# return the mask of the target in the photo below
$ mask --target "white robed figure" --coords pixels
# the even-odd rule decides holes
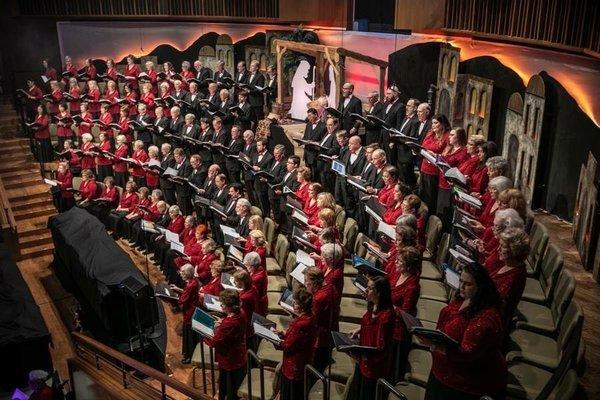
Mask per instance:
[[[298,119],[303,120],[306,116],[307,104],[312,100],[315,86],[314,80],[309,84],[307,80],[311,73],[312,68],[307,60],[301,60],[297,68],[292,81],[292,100],[290,112],[293,119]]]

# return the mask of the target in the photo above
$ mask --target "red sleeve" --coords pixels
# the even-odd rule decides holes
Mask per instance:
[[[279,346],[283,350],[285,350],[288,356],[305,351],[304,345],[307,342],[303,339],[307,336],[312,334],[309,324],[290,323],[289,329],[286,333],[284,338]]]
[[[63,98],[62,92],[61,92],[58,90],[52,92],[52,96],[54,100],[55,103],[59,103]]]
[[[37,87],[35,87],[35,88],[31,95],[34,97],[34,100],[41,100],[43,97],[43,93],[41,89]]]
[[[40,130],[45,129],[49,126],[49,117],[46,115],[44,115],[37,121],[40,125]]]
[[[472,319],[465,331],[458,349],[446,348],[446,353],[448,358],[459,362],[467,363],[478,359],[489,354],[487,350],[491,347],[498,346],[498,340],[503,328],[497,322],[493,315],[496,311],[486,310],[479,315]]]

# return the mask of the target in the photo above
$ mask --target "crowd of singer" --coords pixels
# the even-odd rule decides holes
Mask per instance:
[[[304,284],[293,281],[294,314],[287,330],[278,332],[282,339],[281,399],[303,399],[304,365],[309,364],[323,372],[331,361],[332,343],[331,331],[337,331],[346,259],[350,255],[341,242],[340,210],[355,221],[378,253],[375,272],[366,272],[366,308],[359,327],[352,334],[361,345],[377,347],[373,352],[351,354],[356,362],[350,397],[372,400],[378,378],[401,381],[413,338],[401,317],[401,311],[415,316],[422,282],[422,258],[427,242],[426,227],[429,216],[438,215],[445,231],[460,237],[452,225],[457,211],[466,216],[474,237],[461,239],[475,261],[459,265],[460,285],[439,317],[437,328],[459,342],[455,349],[419,338],[431,347],[433,362],[426,399],[476,399],[485,394],[497,400],[505,398],[507,371],[503,353],[512,318],[524,288],[529,240],[526,230],[528,215],[525,199],[507,176],[507,161],[497,155],[497,145],[476,134],[468,138],[464,129],[451,127],[445,115],[431,115],[431,106],[411,97],[404,104],[394,84],[382,94],[371,92],[365,105],[353,92],[353,84],[345,82],[339,104],[329,105],[323,99],[307,111],[302,157],[286,153],[285,145],[274,145],[269,136],[256,130],[275,100],[276,71],[271,66],[263,76],[257,62],[239,62],[232,76],[220,61],[214,73],[199,62],[183,62],[179,73],[169,61],[158,74],[153,62],[146,62],[144,73],[131,55],[119,76],[113,61],[108,59],[104,75],[98,74],[91,59],[79,70],[67,56],[59,73],[44,60],[44,85],[30,79],[24,95],[40,162],[58,159],[55,196],[60,212],[75,206],[86,208],[106,224],[108,232],[151,256],[179,296],[184,325],[182,351],[184,364],[189,362],[199,337],[191,328],[192,315],[207,293],[220,297],[224,312],[208,345],[214,348],[219,370],[219,398],[234,399],[246,372],[246,350],[259,346],[249,319],[253,312],[266,316],[269,308],[266,257],[274,251],[265,236],[264,223],[268,217],[275,222],[276,232],[288,236],[292,248],[306,249],[315,263],[304,271]],[[243,263],[224,262],[217,254],[225,244],[222,226],[230,226],[242,237]],[[171,250],[163,234],[145,231],[142,221],[149,221],[179,235],[185,255]],[[444,175],[445,170],[421,156],[424,151],[463,173],[467,184],[460,188]],[[383,234],[365,204],[374,200],[384,208],[381,220],[394,228],[395,237]],[[220,276],[224,272],[231,272],[238,290],[222,289]],[[299,203],[308,221],[296,220],[290,198]],[[459,200],[458,190],[480,201],[480,206]],[[331,159],[345,165],[345,175],[334,172]],[[51,142],[50,124],[57,124],[57,145]],[[309,247],[296,240],[298,230],[307,235]],[[200,201],[202,197],[220,205],[219,212]],[[82,179],[77,191],[72,188],[74,176]],[[377,117],[366,122],[351,114]],[[100,128],[97,141],[92,134],[94,124]],[[355,178],[363,187],[348,183],[349,177]]]

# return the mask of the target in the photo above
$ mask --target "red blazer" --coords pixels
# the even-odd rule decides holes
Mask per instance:
[[[196,243],[195,232],[195,227],[188,228],[184,226],[183,230],[179,233],[179,239],[181,243],[185,246],[189,243],[191,244]]]
[[[214,252],[206,254],[202,254],[201,256],[191,257],[191,263],[196,266],[196,274],[198,278],[202,282],[206,282],[210,280],[211,275],[210,266],[212,262],[218,258],[216,254]]]
[[[303,380],[305,366],[311,363],[314,352],[315,332],[316,328],[313,319],[311,315],[304,314],[291,321],[282,341],[279,346],[283,351],[283,355],[281,372],[287,379],[296,381]]]
[[[144,215],[145,213],[146,212],[139,207],[138,206],[152,207],[150,198],[139,198],[138,204],[136,206],[133,211],[140,215]],[[154,207],[155,209],[157,208],[155,207]]]
[[[72,181],[73,177],[70,171],[66,171],[65,173],[58,172],[56,180],[58,181],[58,185],[61,190],[60,194],[61,198],[73,198],[74,193],[66,190],[73,188]]]
[[[194,241],[184,245],[184,253],[190,257],[199,257],[203,254],[202,249],[201,243],[195,241],[194,237]],[[184,265],[190,262],[187,259],[180,256],[177,256],[173,261],[175,265],[178,270]]]
[[[492,274],[503,266],[503,262],[499,259],[499,247],[496,251],[492,251],[486,258],[484,263],[484,267],[489,271],[487,272],[491,275]]]
[[[68,77],[77,77],[78,73],[78,71],[76,67],[72,64],[66,64],[64,67],[63,72],[69,72],[69,73]],[[63,77],[63,81],[65,81],[65,83],[68,83],[68,78],[64,78]]]
[[[58,125],[57,128],[57,136],[60,137],[65,137],[69,138],[73,136],[73,131],[71,128],[72,122],[70,122],[63,125]],[[70,117],[70,113],[67,111],[63,113],[59,113],[57,116],[61,118]]]
[[[119,112],[119,104],[118,104],[116,99],[120,98],[119,97],[119,93],[118,90],[110,91],[107,90],[104,96],[105,99],[110,101],[111,103],[109,110],[108,110],[110,114],[118,114]]]
[[[227,371],[237,370],[246,366],[246,352],[247,350],[245,332],[245,327],[247,323],[247,318],[244,312],[240,311],[239,313],[224,317],[219,325],[215,330],[213,338],[206,342],[215,349],[215,357],[220,369]]]
[[[82,134],[87,133],[91,133],[91,129],[92,117],[91,113],[88,111],[89,112],[81,113],[80,115],[83,120],[83,121],[91,125],[85,125],[79,124],[78,127],[77,136],[82,136]]]
[[[501,350],[501,344],[503,337],[503,326],[499,311],[495,308],[486,308],[470,318],[463,312],[459,311],[462,301],[454,300],[441,311],[437,324],[437,328],[460,343],[457,349],[446,348],[445,353],[436,351],[432,352],[433,360],[431,372],[441,383],[456,390],[478,396],[488,394],[498,393],[506,389],[507,379],[507,366]]]
[[[315,348],[329,347],[331,343],[331,330],[337,330],[340,309],[337,305],[337,294],[335,288],[331,285],[325,284],[314,293],[313,292],[312,312],[316,326],[316,334]]]
[[[241,308],[244,312],[250,318],[247,318],[246,335],[247,338],[254,335],[254,331],[251,317],[257,308],[258,299],[258,295],[256,289],[251,286],[250,289],[243,290],[239,292],[240,302]]]
[[[94,157],[90,155],[83,155],[81,161],[81,165],[82,169],[94,169]],[[88,152],[91,148],[95,146],[94,142],[89,142],[83,143],[81,150],[84,152]]]
[[[260,246],[256,247],[252,245],[250,237],[248,236],[245,243],[244,255],[250,252],[255,252],[259,254],[261,261],[261,267],[266,269],[266,264],[267,250],[265,246]]]
[[[218,276],[213,278],[207,283],[202,286],[198,291],[199,295],[200,304],[203,304],[204,300],[204,294],[209,294],[214,296],[218,296],[223,289],[222,284],[221,286],[220,276]]]
[[[101,156],[97,156],[96,159],[96,163],[98,166],[103,165],[112,165],[113,161],[112,159],[107,157]],[[98,146],[101,150],[110,152],[112,146],[109,140],[105,140],[105,141],[100,142]],[[108,115],[110,114],[106,114],[104,115]]]
[[[113,67],[114,68],[109,68],[106,73],[106,78],[112,80],[116,82],[118,82],[117,70]]]
[[[139,198],[138,194],[134,192],[132,193],[128,193],[124,191],[122,196],[121,197],[119,205],[121,208],[125,208],[128,212],[132,212],[135,208],[136,206],[139,202]]]
[[[460,168],[461,165],[467,161],[470,157],[465,147],[463,147],[452,153],[443,156],[446,161],[451,167],[455,167]],[[439,188],[444,189],[450,189],[451,187],[449,183],[445,178],[443,173],[439,169]]]
[[[46,69],[43,74],[51,80],[57,80],[57,72],[55,68],[49,67],[51,68]]]
[[[128,143],[132,143],[134,139],[132,130],[129,124],[129,119],[126,117],[121,117],[118,122],[119,128],[120,126],[119,133],[124,135],[126,138],[126,142]]]
[[[160,181],[160,177],[159,172],[153,169],[148,169],[145,171],[146,175],[146,184],[148,188],[157,188],[159,185]]]
[[[98,113],[100,110],[100,105],[99,101],[101,97],[101,93],[100,93],[99,89],[93,89],[88,92],[88,100],[87,100],[89,104],[89,111],[93,113]]]
[[[478,260],[480,264],[485,263],[485,260],[489,254],[490,254],[494,251],[498,251],[499,244],[499,240],[494,236],[492,226],[488,226],[484,231],[481,237],[481,241],[483,242],[484,251],[478,255]]]
[[[335,289],[336,295],[336,301],[339,307],[340,302],[343,291],[344,281],[344,271],[343,266],[341,267],[339,266],[334,268],[326,265],[323,271],[324,275],[324,283],[332,285]]]
[[[49,105],[50,110],[49,110],[51,114],[56,114],[59,112],[58,108],[58,104],[62,102],[63,98],[63,97],[62,93],[60,89],[55,90],[51,92],[52,99]]]
[[[262,316],[266,316],[268,312],[268,298],[267,293],[268,279],[266,269],[261,267],[254,272],[250,274],[252,284],[256,291],[258,296],[258,303],[256,312]]]
[[[471,175],[468,181],[469,185],[469,189],[471,193],[474,192],[478,193],[482,195],[486,192],[489,180],[487,168],[484,164],[483,166],[477,166]]]
[[[310,200],[307,200],[307,201],[303,210],[304,212],[308,217],[308,224],[311,225],[319,225],[318,214],[319,211],[316,200],[313,205],[310,204]]]
[[[136,79],[128,80],[127,79],[127,83],[131,85],[134,90],[138,90],[139,86],[137,79],[140,72],[140,66],[136,64],[132,64],[131,66],[127,64],[124,71],[124,75],[127,77],[132,77],[136,78]]]
[[[445,132],[440,140],[436,139],[436,134],[431,130],[425,137],[423,141],[422,146],[426,149],[431,151],[436,154],[441,154],[448,144],[448,139],[449,135],[448,132]],[[433,175],[437,176],[439,172],[438,167],[432,164],[423,157],[420,168],[422,174]]]
[[[86,67],[84,72],[88,75],[90,80],[94,80],[96,79],[97,73],[96,69],[94,65],[90,65],[89,67]]]
[[[145,150],[143,149],[139,149],[141,150],[134,151],[131,158],[136,160],[142,163],[144,163],[148,160],[148,156]],[[140,166],[134,165],[132,165],[132,170],[131,175],[135,177],[144,177],[146,173],[144,169]]]
[[[179,298],[178,302],[179,306],[182,310],[183,316],[183,324],[191,324],[191,320],[196,307],[199,305],[199,295],[198,290],[199,284],[197,279],[192,279],[187,282],[185,287]]]
[[[117,188],[115,187],[110,188],[110,190],[107,186],[102,192],[99,197],[102,198],[112,199],[109,203],[109,207],[112,208],[116,208],[119,203],[119,196]]]
[[[136,105],[135,104],[136,99],[137,101],[137,96],[136,92],[131,91],[133,92],[130,92],[125,95],[125,100],[126,98],[129,108],[129,116],[132,117],[136,116],[138,114]]]
[[[402,206],[401,208],[402,201],[401,201],[396,204],[394,204],[386,209],[386,210],[383,216],[383,219],[385,223],[395,226],[397,221],[398,217],[402,215]]]
[[[154,98],[155,98],[153,94],[152,93],[148,93],[146,94],[142,94],[140,98],[140,101],[147,105],[147,111],[149,115],[153,118],[155,117],[154,109],[155,107]]]
[[[378,201],[383,205],[387,207],[389,207],[393,202],[394,193],[396,184],[397,184],[395,181],[394,183],[387,185],[380,189],[377,195]]]
[[[517,306],[521,299],[525,286],[527,277],[525,265],[521,266],[502,273],[499,272],[501,268],[493,272],[490,276],[494,282],[502,300],[503,308],[501,313],[504,323],[505,332],[509,327],[509,325],[515,313]]]
[[[389,250],[388,254],[388,258],[384,265],[384,269],[387,274],[389,275],[394,273],[396,266],[396,262],[398,250],[398,248],[396,245],[392,245]]]
[[[102,121],[106,126],[99,124],[99,128],[100,132],[104,133],[110,138],[114,137],[114,133],[111,127],[107,126],[112,123],[112,116],[109,111],[105,113],[100,115],[100,121]]]
[[[81,168],[81,160],[77,154],[72,150],[70,150],[69,153],[69,157],[68,162],[70,167],[77,167]]]
[[[172,232],[179,234],[182,232],[185,226],[185,218],[180,215],[176,217],[177,218],[171,220],[167,228],[169,230]]]
[[[127,172],[127,164],[126,162],[114,159],[113,162],[113,168],[114,172],[124,173]],[[114,154],[118,157],[122,157],[124,158],[128,156],[129,150],[127,144],[122,145],[116,149]]]
[[[180,75],[182,78],[182,89],[184,90],[188,90],[189,86],[188,80],[194,78],[195,76],[195,74],[191,71],[190,70],[184,71],[182,70],[180,74]]]
[[[407,337],[406,327],[401,316],[401,310],[415,316],[417,311],[416,307],[420,294],[419,275],[414,275],[409,277],[400,285],[395,285],[400,277],[399,273],[394,271],[392,274],[388,275],[390,281],[392,300],[396,317],[395,320],[393,336],[394,340],[399,341],[404,341]]]
[[[489,227],[493,226],[493,222],[495,218],[495,214],[499,207],[494,208],[495,202],[491,197],[484,205],[481,214],[478,219],[481,224],[485,227]]]
[[[466,177],[470,177],[472,175],[476,168],[479,163],[479,159],[477,155],[470,155],[465,162],[458,167],[459,171],[465,175]]]
[[[359,358],[359,367],[362,375],[370,379],[376,379],[387,377],[393,365],[394,353],[392,350],[393,346],[392,340],[394,327],[395,316],[393,310],[390,308],[373,313],[370,309],[365,313],[361,321],[360,340],[360,344],[366,346],[372,346],[378,348]]]
[[[79,189],[81,196],[82,200],[87,199],[91,200],[97,198],[98,196],[97,184],[95,180],[93,179],[94,180],[82,181]]]
[[[142,216],[144,220],[149,221],[154,221],[161,217],[156,204],[150,204],[149,206],[148,204],[149,211],[141,210]]]
[[[305,208],[308,201],[309,197],[308,191],[310,183],[306,182],[302,184],[301,184],[297,190],[296,190],[295,194],[298,198],[298,200]]]
[[[73,98],[73,100],[69,101],[69,109],[72,114],[74,114],[79,113],[80,109],[80,100],[79,102],[80,94],[80,89],[78,85],[77,85],[75,86],[74,86],[69,89],[69,93]]]
[[[42,139],[50,139],[49,125],[50,119],[48,115],[37,115],[35,120],[34,122],[40,125],[35,131],[34,135],[35,139],[39,140]]]

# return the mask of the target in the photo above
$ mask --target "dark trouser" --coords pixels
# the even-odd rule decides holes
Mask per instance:
[[[146,186],[146,180],[145,176],[133,176],[133,179],[136,184],[136,185],[138,188],[138,189]],[[169,204],[171,204],[170,202]]]
[[[113,170],[112,165],[97,165],[97,181],[99,182],[103,182],[105,178],[113,175]]]
[[[392,382],[398,382],[403,380],[406,369],[406,365],[411,344],[411,335],[406,332],[406,338],[401,341],[393,339],[393,349],[392,351],[395,357],[394,364],[393,374],[393,378]]]
[[[373,143],[380,143],[381,141],[381,131],[379,130],[367,130],[365,133],[365,137],[363,145],[364,147]]]
[[[125,218],[123,217],[124,218],[120,218],[116,226],[116,233],[118,237],[121,237],[129,240],[133,240],[133,227],[137,221],[133,221]]]
[[[419,192],[419,196],[424,203],[428,206],[429,212],[430,214],[435,212],[437,203],[438,181],[438,175],[430,175],[421,173],[420,182]]]
[[[290,380],[282,375],[281,379],[281,383],[280,400],[304,400],[304,383],[303,379],[297,380]]]
[[[281,224],[281,198],[273,194],[269,196],[269,199],[270,207],[273,211],[273,216],[275,221],[279,224]],[[265,217],[269,217],[267,216],[262,216]]]
[[[414,164],[412,160],[407,161],[398,161],[398,165],[397,163],[399,173],[399,177],[401,181],[408,185],[412,188],[416,185],[416,177],[414,171]]]
[[[164,200],[168,203],[166,204],[172,205],[177,204],[177,201],[174,188],[164,188],[166,189],[162,189]]]
[[[122,219],[124,219],[125,215],[127,215],[127,212],[115,211],[111,211],[108,215],[106,219],[106,228],[111,231],[112,231],[115,236],[118,234],[117,229]]]
[[[313,359],[313,365],[315,369],[322,373],[324,372],[326,368],[329,364],[331,360],[331,347],[320,347],[315,349]]]
[[[443,232],[450,232],[452,228],[453,209],[452,206],[452,190],[439,188],[437,198],[437,206],[436,214],[441,220],[443,224]],[[430,213],[431,216],[431,210]]]
[[[360,371],[359,365],[356,363],[350,389],[348,392],[348,400],[370,400],[375,397],[376,389],[377,379],[365,377]],[[387,399],[387,396],[384,396],[383,399]]]
[[[75,206],[75,202],[73,197],[65,198],[59,196],[57,199],[57,208],[59,212],[69,211],[68,210]]]
[[[431,373],[430,373],[426,388],[425,400],[479,400],[484,394],[496,400],[504,400],[506,397],[506,393],[488,393],[477,395],[467,393],[456,390],[445,385],[441,382]]]
[[[349,203],[348,202],[348,191],[346,183],[346,178],[336,174],[335,177],[335,183],[334,196],[336,203],[340,205],[345,208],[347,208]]]
[[[227,172],[230,184],[231,183],[239,183],[241,182],[241,178],[240,177],[241,171],[236,169],[232,170],[227,170]]]
[[[53,160],[54,156],[51,140],[49,139],[36,139],[37,147],[37,152],[36,156],[38,162],[43,163],[50,162]]]
[[[199,341],[198,334],[192,330],[192,326],[191,323],[183,323],[182,342],[182,354],[184,359],[191,359],[193,353],[196,346]]]
[[[244,184],[246,192],[248,196],[248,200],[249,200],[251,204],[256,205],[257,201],[256,196],[254,190],[254,179],[248,174],[244,176]]]
[[[193,213],[193,208],[190,196],[178,196],[178,200],[177,203],[181,211],[182,215],[187,216],[192,215]]]
[[[256,195],[258,196],[258,202],[263,215],[263,219],[270,216],[270,205],[269,200],[268,193],[266,189],[264,191],[262,188],[258,187],[256,191]]]
[[[128,181],[128,172],[114,172],[115,184],[115,185],[125,189],[127,181]]]
[[[237,392],[245,376],[246,372],[246,367],[245,365],[240,368],[233,370],[229,371],[219,368],[219,400],[236,400],[239,398]]]

